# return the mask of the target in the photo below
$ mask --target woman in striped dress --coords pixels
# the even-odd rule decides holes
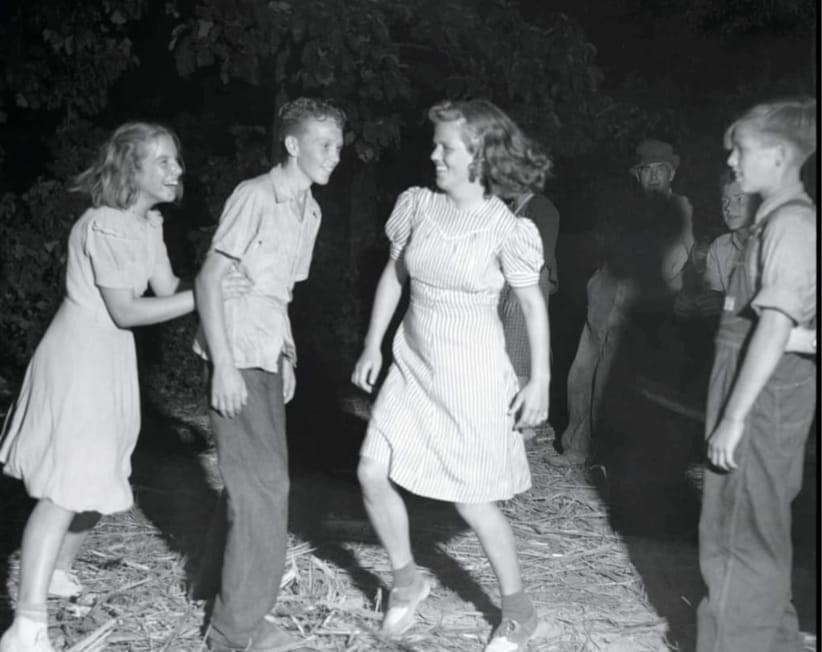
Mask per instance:
[[[391,243],[390,259],[380,278],[364,348],[351,378],[356,385],[370,392],[382,366],[380,345],[406,282],[410,278],[410,305],[394,340],[392,367],[376,401],[357,469],[367,512],[389,556],[395,578],[382,628],[386,636],[397,636],[413,624],[416,607],[428,594],[431,586],[414,565],[405,506],[396,485],[419,495],[453,502],[461,516],[477,534],[498,579],[502,596],[502,622],[485,648],[486,652],[521,651],[538,624],[535,610],[523,590],[513,534],[496,501],[508,499],[530,487],[530,474],[519,427],[533,426],[547,419],[549,372],[546,307],[537,283],[543,260],[540,236],[532,221],[515,217],[497,195],[511,194],[545,179],[552,163],[501,110],[485,100],[436,104],[428,113],[434,127],[432,160],[435,165],[437,192],[414,187],[401,194],[385,228]],[[505,280],[514,288],[526,318],[531,348],[531,378],[521,389],[505,350],[505,341],[497,310],[499,294]]]

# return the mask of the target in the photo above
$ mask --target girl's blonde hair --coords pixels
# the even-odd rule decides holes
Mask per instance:
[[[766,140],[787,143],[793,147],[797,154],[800,164],[805,162],[816,150],[816,99],[809,97],[790,98],[759,104],[750,109],[727,128],[723,138],[724,146],[728,149],[732,149],[734,132],[742,125],[751,128]]]
[[[463,142],[474,159],[469,169],[469,177],[472,181],[479,178],[487,192],[505,198],[511,198],[521,194],[540,190],[551,174],[553,165],[549,156],[538,144],[526,136],[509,116],[488,100],[469,100],[465,101],[445,101],[437,104],[429,110],[428,116],[432,123],[455,122],[462,123]]]
[[[136,201],[138,190],[135,183],[135,176],[148,152],[148,146],[161,136],[168,136],[174,143],[177,149],[179,166],[183,167],[180,142],[175,133],[167,127],[157,124],[141,122],[131,122],[120,125],[102,146],[94,163],[87,169],[75,177],[70,190],[87,193],[95,207],[106,206],[119,209],[127,209]],[[182,199],[183,191],[182,181],[176,185],[176,200]]]

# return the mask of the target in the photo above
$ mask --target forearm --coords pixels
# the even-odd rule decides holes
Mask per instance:
[[[222,274],[206,265],[195,279],[194,284],[196,299],[196,306],[207,345],[209,358],[215,367],[233,365],[234,361],[226,331],[224,312],[224,303],[221,282]]]
[[[401,263],[397,261],[389,261],[382,274],[378,284],[372,309],[369,325],[364,344],[365,348],[380,347],[387,328],[400,300],[406,275]]]
[[[757,397],[775,370],[785,349],[793,322],[784,314],[775,310],[763,310],[756,326],[732,391],[724,411],[723,417],[734,420],[743,420],[749,413]]]
[[[531,288],[523,289],[517,289],[516,293],[519,298],[526,325],[526,330],[529,342],[531,370],[531,379],[540,378],[550,380],[550,327],[545,303],[537,285]]]
[[[120,328],[129,328],[150,325],[170,320],[181,316],[193,311],[194,307],[194,300],[192,291],[183,291],[169,296],[153,297],[136,297],[130,301],[119,303],[116,308],[109,308],[113,319]]]

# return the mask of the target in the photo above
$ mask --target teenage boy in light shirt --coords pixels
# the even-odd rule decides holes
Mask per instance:
[[[212,652],[265,651],[281,647],[303,650],[292,635],[279,627],[268,614],[274,608],[286,558],[289,484],[284,405],[294,396],[296,352],[287,310],[295,281],[306,280],[322,213],[310,190],[313,184],[326,185],[340,158],[345,117],[341,110],[323,101],[301,97],[283,106],[278,113],[281,160],[267,173],[240,183],[227,201],[209,251],[195,285],[201,328],[193,348],[211,364],[210,405],[219,466],[225,487],[221,507],[226,509],[227,529],[220,588],[215,602],[205,643]],[[221,293],[220,280],[233,267],[254,283],[250,293],[238,298],[227,298]]]

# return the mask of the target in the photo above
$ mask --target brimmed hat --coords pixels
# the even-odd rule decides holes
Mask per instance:
[[[636,150],[637,161],[631,166],[630,171],[634,172],[639,168],[645,165],[656,163],[666,163],[676,170],[680,162],[680,157],[674,153],[672,145],[665,142],[653,139],[646,139],[639,144]]]

